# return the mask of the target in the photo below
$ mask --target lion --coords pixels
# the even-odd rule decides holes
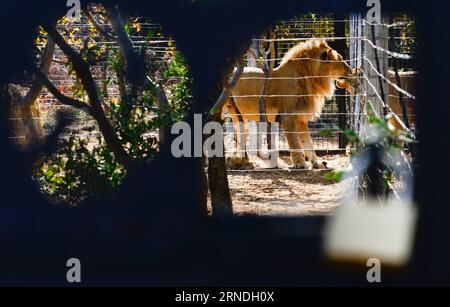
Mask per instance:
[[[296,45],[287,51],[278,67],[271,72],[269,80],[267,80],[264,96],[268,123],[279,122],[281,127],[285,132],[288,143],[291,150],[292,167],[307,169],[307,160],[311,163],[313,168],[326,168],[325,164],[320,162],[314,150],[312,141],[307,122],[313,121],[320,117],[326,99],[331,99],[335,91],[335,87],[346,89],[350,92],[354,92],[351,83],[347,78],[352,75],[352,69],[337,51],[332,49],[324,40],[312,39]],[[261,68],[245,67],[241,76],[236,85],[231,91],[231,96],[223,105],[222,114],[227,110],[231,115],[237,135],[242,134],[237,114],[241,113],[244,121],[248,120],[259,121],[259,98],[263,90],[265,74]],[[245,144],[241,144],[241,149],[245,149]]]

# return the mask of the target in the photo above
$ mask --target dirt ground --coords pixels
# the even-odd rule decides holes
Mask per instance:
[[[235,215],[286,216],[315,215],[322,215],[330,213],[337,207],[342,196],[345,191],[345,183],[338,183],[324,179],[324,175],[331,170],[289,170],[290,157],[284,156],[279,158],[279,169],[269,169],[259,166],[264,163],[257,158],[252,164],[257,166],[250,169],[228,169],[228,177],[233,203],[233,210]],[[327,155],[319,158],[327,162],[329,167],[336,169],[341,169],[347,166],[348,158],[343,155]]]

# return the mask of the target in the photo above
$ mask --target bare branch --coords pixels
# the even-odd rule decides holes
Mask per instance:
[[[53,56],[55,49],[55,42],[48,36],[47,41],[45,49],[43,53],[41,53],[41,57],[40,70],[44,72],[44,74],[48,74],[51,64]],[[42,85],[40,81],[35,81],[29,92],[21,99],[20,103],[21,107],[26,108],[30,108],[39,96],[42,90]]]
[[[64,65],[68,64],[68,62],[63,60],[55,59],[57,58],[52,58],[52,60],[51,61],[55,63]],[[42,57],[43,55],[43,53],[40,49],[35,46],[33,46],[35,51]]]
[[[274,59],[276,58],[275,49],[275,33],[272,28],[269,31],[270,43],[270,48],[269,46],[270,53],[267,55],[269,56],[270,54],[270,59]],[[275,64],[275,62],[276,61],[272,60],[269,63],[269,71],[272,72],[274,68]]]
[[[118,138],[104,112],[102,105],[102,101],[100,93],[90,71],[89,66],[83,59],[80,54],[73,49],[65,40],[53,25],[47,21],[43,26],[44,29],[66,55],[72,63],[77,76],[81,80],[84,90],[86,91],[89,98],[91,114],[96,120],[100,130],[109,148],[113,151],[118,162],[124,165],[128,165],[131,159]]]
[[[249,51],[250,55],[254,58],[255,62],[258,67],[259,68],[263,69],[263,65],[256,52],[251,46],[249,49]]]
[[[274,38],[274,32],[271,28],[269,31],[270,42],[269,40],[269,47],[264,53],[263,73],[264,71],[264,82],[258,102],[259,106],[259,110],[260,116],[259,115],[260,122],[268,122],[266,112],[267,114],[266,107],[266,102],[264,99],[267,89],[268,85],[268,81],[271,76],[274,66],[274,61],[271,60],[275,58],[275,50],[273,38]],[[267,135],[268,144],[270,142],[270,135]],[[271,127],[270,129],[270,122],[267,128],[269,134]],[[261,133],[258,137],[262,137]],[[271,146],[271,144],[268,145]]]
[[[47,22],[43,26],[44,29],[55,42],[64,53],[68,56],[69,60],[73,63],[74,69],[77,75],[81,80],[84,88],[89,96],[90,102],[93,108],[101,108],[100,100],[99,100],[97,87],[93,78],[90,72],[89,67],[86,62],[82,59],[81,55],[77,52],[70,46],[56,29],[53,25]]]
[[[128,33],[124,29],[124,22],[118,9],[111,5],[105,3],[104,7],[114,31],[117,36],[117,40],[120,52],[125,62],[127,69],[127,79],[137,86],[143,86],[146,88],[150,89],[151,93],[160,112],[166,115],[169,111],[169,102],[162,86],[157,84],[146,74],[143,58],[138,55],[134,50],[133,43]],[[170,130],[169,123],[167,123],[162,127],[160,127],[160,131],[159,140],[161,144],[167,139],[169,138]]]
[[[216,102],[211,109],[206,118],[205,121],[206,122],[210,121],[211,117],[215,115],[221,111],[222,107],[225,102],[229,97],[231,94],[231,92],[236,85],[244,69],[244,63],[242,58],[241,58],[238,63],[237,67],[234,70],[231,77],[224,85],[224,87],[219,97]]]
[[[84,11],[88,19],[92,24],[97,31],[106,38],[112,40],[116,40],[117,38],[113,35],[106,31],[103,27],[103,26],[98,23],[89,11],[87,4],[87,2],[83,7],[83,11]]]
[[[168,99],[165,92],[163,87],[154,83],[148,75],[146,78],[146,88],[149,88],[153,99],[154,99],[158,109],[161,113],[165,116],[169,115],[169,111],[170,112]],[[159,143],[164,144],[169,137],[170,133],[170,126],[167,121],[166,124],[159,128]]]
[[[150,89],[152,97],[155,99],[157,105],[159,110],[164,111],[168,111],[169,104],[168,99],[164,90],[163,87],[153,82],[149,76],[146,76],[146,81],[145,83],[146,87]]]
[[[66,65],[68,64],[68,62],[63,60],[59,60],[55,58],[53,58],[52,61],[53,62],[57,64]]]
[[[30,68],[35,75],[41,84],[43,84],[56,99],[62,103],[76,108],[80,110],[84,111],[89,114],[92,115],[90,106],[87,104],[78,100],[69,97],[62,94],[51,82],[43,72],[39,68],[32,64]]]
[[[119,49],[125,61],[127,77],[133,83],[140,86],[144,85],[146,77],[145,68],[140,57],[136,53],[134,50],[133,43],[127,32],[125,30],[125,24],[117,8],[110,4],[105,3],[104,6],[107,15],[111,23],[113,29],[117,37],[117,41],[119,45]]]
[[[32,108],[42,91],[43,85],[38,79],[36,79],[26,95],[21,98],[18,103],[18,108],[20,111],[23,124],[25,137],[30,145],[35,146],[41,142],[42,130],[39,119],[35,119]],[[47,38],[47,42],[43,53],[37,48],[36,48],[41,56],[40,59],[40,69],[46,73],[49,71],[55,49],[55,43],[51,38]]]

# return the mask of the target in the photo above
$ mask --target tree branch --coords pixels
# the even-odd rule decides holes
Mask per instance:
[[[244,69],[244,63],[242,58],[241,58],[238,63],[237,67],[236,68],[233,72],[231,77],[224,85],[224,87],[219,97],[216,102],[213,106],[210,111],[207,115],[204,122],[208,122],[210,121],[212,116],[216,115],[217,113],[221,111],[223,105],[228,98],[231,94],[231,92],[236,85]]]
[[[66,61],[55,59],[57,58],[52,58],[52,60],[51,61],[55,63],[60,64],[66,65],[67,63]],[[35,51],[42,57],[44,53],[41,50],[35,46],[34,47]]]
[[[55,49],[55,42],[49,37],[47,39],[47,43],[44,51],[41,55],[40,69],[44,74],[48,74],[51,64],[53,56]],[[39,96],[42,90],[42,85],[40,81],[35,81],[32,86],[28,93],[21,99],[20,103],[21,107],[26,108],[30,108]]]
[[[160,112],[166,115],[169,111],[169,102],[162,86],[157,84],[146,74],[144,62],[140,56],[135,52],[131,38],[124,29],[124,24],[119,12],[118,9],[111,5],[104,4],[105,10],[112,25],[113,29],[116,34],[120,52],[125,62],[127,69],[127,76],[128,80],[138,87],[143,86],[146,88],[150,89],[151,93]],[[170,131],[169,123],[167,123],[162,127],[160,127],[159,141],[162,145],[169,137]]]
[[[134,84],[139,86],[143,86],[145,82],[146,77],[145,68],[140,57],[136,53],[134,50],[133,43],[127,32],[125,30],[125,24],[119,13],[118,9],[112,5],[105,3],[104,6],[107,15],[111,23],[113,29],[117,37],[117,41],[119,45],[119,49],[125,61],[127,78]]]
[[[90,72],[89,66],[87,64],[82,58],[80,54],[73,49],[65,40],[56,29],[54,26],[47,22],[43,26],[44,29],[55,42],[64,53],[68,56],[69,60],[73,63],[74,69],[78,77],[82,80],[83,87],[86,91],[89,97],[92,107],[97,109],[101,108],[100,101],[98,95],[98,90],[94,80]]]
[[[66,55],[72,63],[78,78],[80,78],[84,89],[87,93],[90,103],[91,114],[96,120],[100,130],[109,148],[113,151],[118,162],[124,165],[128,165],[131,160],[130,156],[128,155],[116,134],[112,128],[110,123],[106,116],[102,107],[102,101],[100,93],[90,71],[89,66],[83,59],[80,54],[71,47],[51,23],[46,22],[42,25],[44,29]]]
[[[268,78],[270,78],[274,65],[274,61],[271,61],[271,56],[274,55],[274,50],[275,50],[272,38],[274,34],[272,30],[269,30],[269,37],[270,39],[269,43],[269,47],[266,51],[262,50],[261,51],[263,55],[264,61],[262,68],[264,73],[264,82],[263,87],[260,94],[259,101],[259,112],[260,122],[267,122],[266,109],[266,105],[264,99],[265,94],[268,82]],[[263,47],[261,41],[261,50]]]
[[[106,38],[111,40],[115,40],[118,38],[108,32],[97,22],[89,11],[87,3],[86,2],[83,6],[83,11],[84,11],[87,18],[93,25],[96,30],[102,35]]]
[[[90,115],[92,115],[91,111],[91,107],[87,104],[83,102],[69,97],[62,94],[51,82],[43,72],[39,68],[32,64],[30,68],[34,74],[39,82],[44,85],[55,98],[62,103],[73,107],[80,110],[84,111]]]
[[[263,63],[262,65],[261,61],[258,57],[256,52],[251,46],[248,51],[249,51],[250,55],[253,57],[255,62],[258,67],[259,68],[263,69]]]
[[[270,51],[269,56],[270,54],[270,59],[272,59],[269,63],[269,70],[271,73],[275,67],[275,57],[276,59],[275,44],[274,40],[275,38],[275,33],[272,28],[269,31],[270,45],[269,49]]]
[[[146,88],[149,88],[153,99],[154,99],[158,109],[163,115],[163,116],[167,117],[169,112],[169,104],[168,99],[164,90],[162,86],[157,85],[153,82],[149,76],[146,76]],[[159,130],[159,143],[164,144],[169,137],[170,133],[170,126],[167,121]]]
[[[65,65],[69,64],[65,61],[56,59],[57,58],[53,58],[52,61],[53,62],[57,64]]]
[[[42,83],[38,80],[34,80],[30,89],[26,95],[20,98],[17,105],[23,124],[24,134],[28,143],[34,146],[40,143],[43,132],[42,131],[42,127],[39,119],[35,119],[32,108],[42,91]],[[50,38],[48,37],[44,52],[42,52],[37,48],[41,56],[40,61],[40,67],[46,74],[49,71],[55,49],[55,42]]]

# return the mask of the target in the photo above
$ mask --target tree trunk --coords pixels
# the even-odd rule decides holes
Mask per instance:
[[[232,199],[231,199],[227,175],[226,164],[226,160],[224,154],[220,157],[210,157],[208,160],[208,176],[209,186],[211,197],[212,215],[216,217],[222,217],[231,216],[233,213]],[[211,120],[221,122],[220,113],[217,113],[211,117]]]
[[[39,79],[36,79],[28,93],[20,100],[19,105],[22,120],[27,144],[33,146],[39,145],[41,143],[42,133],[42,127],[40,127],[40,119],[36,119],[35,116],[40,116],[40,114],[33,114],[33,107],[35,106],[35,102],[41,93],[43,86]],[[44,74],[48,74],[52,61],[55,49],[55,42],[48,36],[45,49],[41,57],[40,69]]]
[[[266,103],[265,102],[266,89],[274,67],[274,62],[270,60],[275,59],[275,49],[273,40],[275,35],[273,31],[270,29],[268,34],[269,40],[269,46],[268,50],[264,52],[262,47],[261,50],[265,60],[262,67],[264,74],[264,80],[263,87],[259,99],[259,119],[260,123],[267,123],[266,131],[260,131],[261,127],[257,127],[259,146],[258,155],[262,156],[261,152],[262,148],[262,140],[263,134],[265,134],[268,148],[268,150],[272,149],[271,138],[271,124],[268,122],[267,117]],[[261,44],[263,43],[261,40]]]
[[[157,107],[160,112],[168,119],[170,110],[167,97],[162,86],[155,83],[147,76],[145,69],[145,64],[142,57],[141,57],[135,52],[131,38],[125,30],[125,24],[118,9],[111,5],[105,4],[104,6],[113,29],[116,35],[116,39],[119,46],[119,49],[126,66],[126,79],[136,88],[132,91],[143,87],[147,88],[151,91]],[[160,147],[163,147],[165,142],[170,139],[170,121],[166,120],[163,125],[159,130],[159,137]]]
[[[232,201],[229,188],[227,175],[225,155],[223,153],[222,157],[212,157],[208,159],[208,179],[211,196],[211,203],[213,215],[218,217],[231,216],[233,212]],[[232,90],[241,76],[244,66],[242,59],[241,59],[237,67],[234,71],[230,79],[226,83],[219,97],[206,118],[204,122],[213,121],[221,122],[221,114],[222,106],[229,97]]]

